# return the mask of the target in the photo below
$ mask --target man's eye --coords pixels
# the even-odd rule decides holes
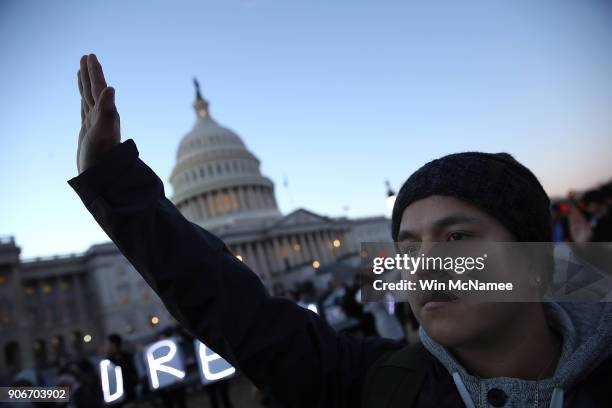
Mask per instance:
[[[460,232],[454,232],[448,235],[448,241],[457,241],[466,239],[468,236],[467,234]]]

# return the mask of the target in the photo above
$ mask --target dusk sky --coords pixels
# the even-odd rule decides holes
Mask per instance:
[[[108,83],[116,88],[116,101],[122,120],[122,139],[134,138],[143,158],[165,182],[167,195],[172,191],[168,181],[180,139],[195,123],[193,77],[198,76],[215,120],[237,132],[262,163],[262,172],[275,182],[277,199],[284,214],[299,206],[324,215],[353,217],[385,214],[385,179],[396,189],[421,164],[447,153],[470,150],[510,153],[534,171],[550,195],[591,187],[612,177],[612,3],[601,1],[303,1],[239,0],[216,1],[54,1],[0,0],[0,187],[0,236],[14,235],[25,258],[85,251],[91,244],[109,241],[66,182],[76,175],[76,144],[80,121],[76,73],[81,54],[95,52],[104,67]]]

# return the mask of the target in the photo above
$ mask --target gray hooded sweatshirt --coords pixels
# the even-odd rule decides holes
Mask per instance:
[[[563,337],[562,351],[556,371],[552,378],[533,381],[505,377],[482,379],[469,374],[445,348],[433,340],[421,327],[419,334],[424,345],[445,367],[452,376],[463,401],[468,408],[477,408],[488,407],[487,394],[493,387],[504,391],[508,398],[504,407],[509,408],[540,407],[563,408],[564,392],[571,388],[612,354],[612,303],[545,303],[545,311],[550,324],[557,328]]]

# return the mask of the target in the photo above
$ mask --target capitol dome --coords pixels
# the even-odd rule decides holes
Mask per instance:
[[[181,139],[176,156],[176,164],[169,178],[174,192],[172,200],[185,217],[207,229],[219,229],[237,224],[254,223],[263,223],[281,216],[275,200],[273,182],[261,174],[259,161],[247,148],[239,136],[231,130],[218,124],[210,115],[208,102],[201,95],[198,83],[194,80],[196,87],[196,99],[194,103],[197,118],[193,128]]]

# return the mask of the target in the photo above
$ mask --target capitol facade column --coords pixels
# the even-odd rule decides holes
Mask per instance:
[[[251,186],[245,186],[245,193],[247,197],[248,202],[250,203],[250,207],[251,209],[255,209],[257,208],[257,204],[255,201],[254,195]]]
[[[266,207],[265,203],[263,199],[261,188],[261,186],[255,186],[254,189],[257,201],[258,201],[259,208],[263,209],[264,208]]]
[[[238,201],[239,199],[240,208],[245,209],[247,209],[247,207],[244,196],[244,190],[242,186],[238,186],[240,187],[237,187]]]
[[[190,220],[192,219],[188,202],[183,202],[179,204],[178,203],[177,207],[179,210],[185,217],[186,218]]]
[[[324,237],[326,244],[330,251],[331,256],[334,262],[335,262],[340,255],[340,247],[338,248],[334,247],[333,243],[335,239],[338,239],[331,230],[329,230],[324,232]],[[340,244],[342,245],[342,243],[340,240]]]
[[[271,271],[275,272],[276,273],[281,271],[282,269],[280,262],[278,258],[275,254],[274,246],[273,242],[274,238],[272,238],[267,241],[266,242],[265,247],[267,255],[267,259],[268,259],[271,265]]]
[[[304,248],[299,241],[299,235],[295,234],[297,235],[292,235],[292,239],[291,240],[293,244],[293,248],[297,261],[298,264],[302,264],[306,262],[306,258],[304,255]],[[295,250],[297,246],[298,250]]]
[[[203,217],[206,219],[210,218],[212,215],[210,211],[210,208],[207,201],[205,192],[198,195],[199,201],[201,205]]]
[[[320,262],[323,262],[321,252],[318,247],[314,238],[314,233],[310,232],[310,233],[305,234],[305,238],[309,246],[311,254],[312,254],[313,261],[316,260]]]
[[[316,238],[322,254],[326,264],[331,262],[331,255],[328,247],[325,240],[324,234],[321,230],[316,233]]]
[[[209,192],[203,193],[204,201],[206,204],[208,211],[209,217],[213,218],[216,214],[215,212],[214,203],[212,198],[212,194]]]
[[[200,220],[202,219],[202,212],[198,202],[197,197],[191,199],[191,203],[195,213],[195,219]]]
[[[278,270],[280,272],[284,272],[285,268],[286,270],[286,265],[282,256],[281,253],[279,242],[279,238],[277,237],[273,237],[272,239],[272,243],[274,251],[275,259],[277,260],[280,267]]]
[[[217,216],[222,214],[222,210],[221,212],[217,207],[217,196],[218,192],[216,191],[210,191],[209,194],[209,198],[211,205],[213,215]]]
[[[271,269],[269,265],[270,263],[266,256],[265,255],[264,247],[263,246],[263,242],[259,241],[255,241],[255,250],[260,261],[260,264],[262,268],[262,272],[266,277],[266,279],[270,279],[270,275]]]
[[[244,249],[244,253],[246,258],[246,262],[249,267],[259,276],[261,277],[260,274],[261,274],[260,269],[257,263],[257,259],[256,256],[252,250],[251,243],[246,241],[243,245]]]
[[[300,244],[302,251],[304,262],[308,262],[313,260],[315,258],[311,252],[309,247],[308,244],[305,239],[305,234],[301,233],[296,236],[299,244]]]

